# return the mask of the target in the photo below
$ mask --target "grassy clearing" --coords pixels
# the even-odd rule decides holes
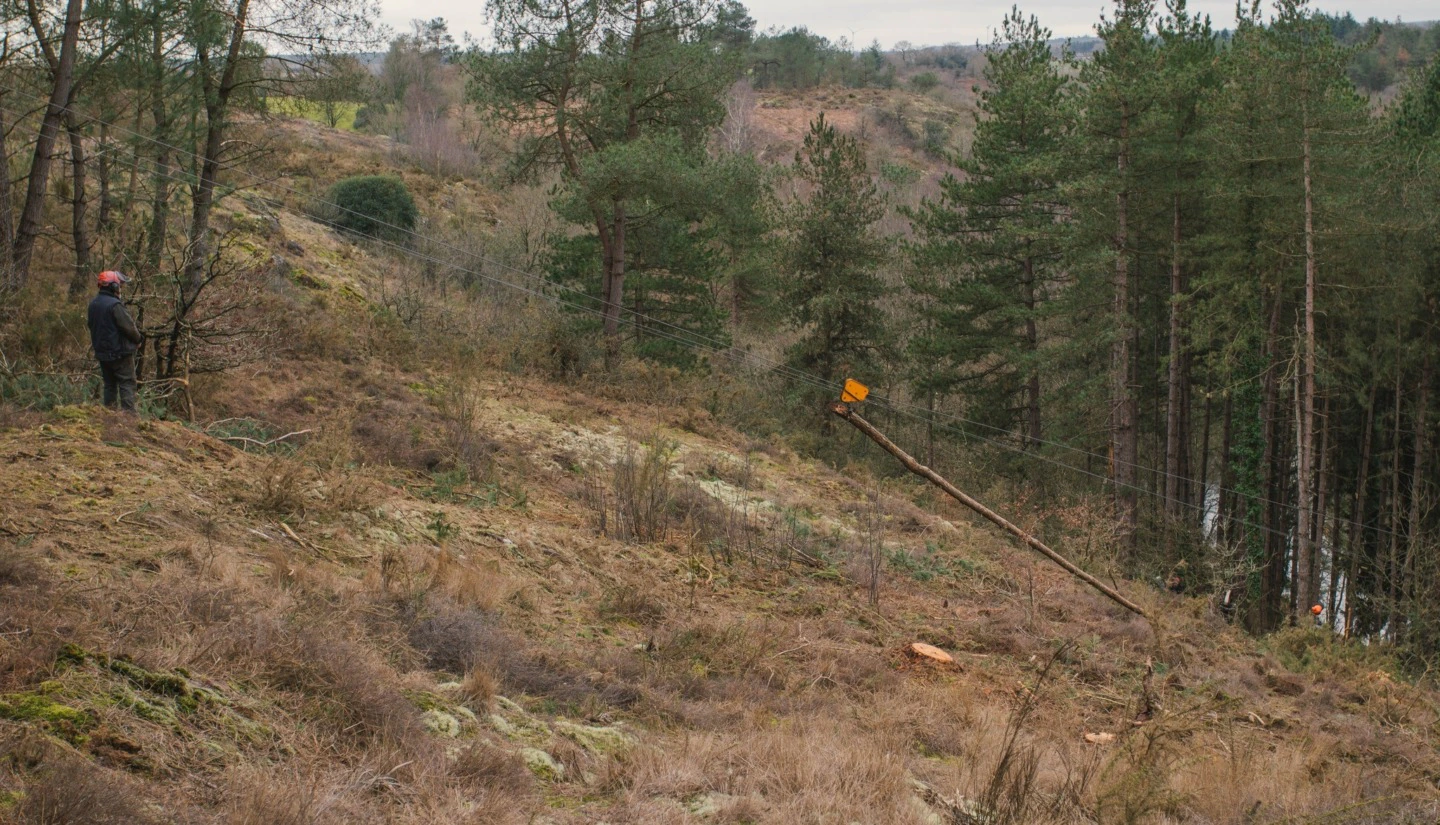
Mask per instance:
[[[327,104],[296,96],[274,96],[266,99],[266,109],[273,114],[306,119],[326,126],[330,125],[330,118],[327,110]],[[335,128],[346,131],[354,131],[356,115],[361,106],[358,102],[340,101],[329,105],[333,109],[336,119]]]

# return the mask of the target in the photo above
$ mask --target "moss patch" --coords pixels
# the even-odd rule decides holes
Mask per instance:
[[[28,692],[0,696],[0,719],[36,725],[40,728],[72,743],[78,745],[85,741],[87,731],[94,727],[95,719],[85,711],[55,701],[43,692]]]
[[[147,670],[123,655],[111,658],[101,653],[90,652],[72,643],[64,645],[57,655],[57,665],[64,667],[76,667],[91,663],[122,677],[136,688],[173,701],[178,710],[188,713],[195,711],[202,702],[214,702],[219,696],[212,690],[192,687],[187,670],[179,669],[169,672]],[[152,721],[163,721],[138,710],[139,715]],[[154,705],[150,700],[139,699],[143,704]],[[131,707],[122,700],[122,706]]]

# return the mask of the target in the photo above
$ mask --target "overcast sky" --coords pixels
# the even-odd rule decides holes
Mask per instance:
[[[864,47],[876,39],[887,49],[903,39],[918,45],[986,42],[1012,4],[998,0],[961,2],[950,0],[753,0],[746,3],[759,28],[804,26],[831,39],[848,38]],[[487,33],[482,0],[381,0],[386,24],[399,31],[408,30],[411,18],[445,17],[458,41],[462,31],[481,36]],[[1099,0],[1036,0],[1020,4],[1022,11],[1035,15],[1058,36],[1082,36],[1091,34],[1101,9],[1110,5]],[[1380,0],[1371,4],[1347,4],[1340,0],[1318,0],[1315,7],[1329,11],[1352,10],[1357,18],[1377,17],[1413,21],[1440,18],[1440,6],[1433,0]],[[1235,0],[1191,0],[1191,10],[1209,13],[1216,28],[1229,28],[1234,18]]]

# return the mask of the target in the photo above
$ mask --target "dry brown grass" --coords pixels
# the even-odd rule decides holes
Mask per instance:
[[[606,591],[599,604],[598,615],[605,619],[632,622],[643,627],[655,626],[664,619],[666,612],[664,604],[650,594],[633,585],[622,584]]]
[[[481,741],[466,745],[456,754],[449,770],[450,778],[468,791],[479,791],[500,792],[514,796],[527,796],[534,791],[536,784],[535,778],[517,755],[511,751],[488,742]]]
[[[289,517],[303,516],[308,503],[304,487],[308,474],[304,464],[277,458],[272,460],[262,475],[260,487],[255,494],[254,504],[263,511]]]
[[[142,801],[133,797],[131,789],[96,770],[79,764],[66,767],[62,773],[54,771],[43,773],[41,780],[28,784],[25,798],[15,809],[15,822],[25,825],[129,825],[155,821],[144,809]]]
[[[429,582],[430,591],[443,594],[460,607],[471,608],[486,613],[494,613],[517,593],[518,585],[512,578],[500,572],[497,565],[479,566],[470,561],[460,559],[448,551],[443,549],[435,556]]]
[[[228,778],[227,789],[229,795],[223,821],[226,825],[325,825],[347,821],[346,789],[342,783],[293,767],[286,769],[240,771]]]
[[[472,666],[466,673],[461,685],[460,694],[463,700],[470,708],[479,712],[484,712],[490,709],[498,692],[499,687],[496,679],[492,673],[482,666]]]
[[[721,795],[722,811],[726,821],[803,822],[918,823],[927,821],[913,799],[902,761],[896,757],[898,743],[878,731],[861,731],[839,720],[812,719],[726,733],[688,735],[663,743],[663,747],[645,747],[613,762],[608,769],[608,785],[624,789],[626,802],[638,808],[648,798],[696,799],[708,794]]]

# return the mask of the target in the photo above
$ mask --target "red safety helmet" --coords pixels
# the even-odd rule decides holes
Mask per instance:
[[[120,271],[110,270],[99,272],[97,279],[98,287],[117,286],[121,284],[127,283],[131,280]]]

